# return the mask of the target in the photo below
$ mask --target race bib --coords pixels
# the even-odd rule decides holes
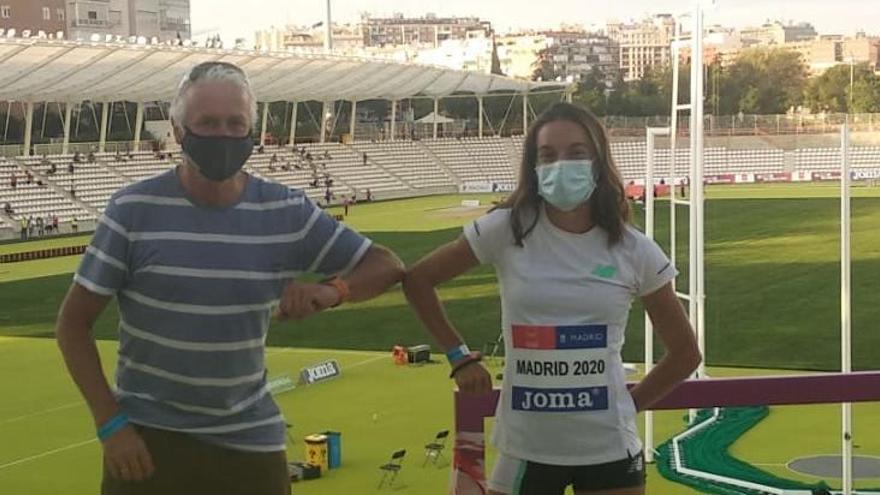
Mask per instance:
[[[607,325],[580,325],[558,326],[512,325],[512,351],[508,359],[509,371],[504,378],[510,380],[512,388],[512,410],[532,412],[571,412],[608,410],[608,330]]]

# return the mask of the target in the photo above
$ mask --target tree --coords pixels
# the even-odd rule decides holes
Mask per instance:
[[[805,91],[805,103],[812,111],[869,113],[880,111],[880,80],[867,64],[861,64],[851,68],[848,64],[841,64],[829,69],[819,76],[811,80]],[[850,108],[850,79],[851,69],[853,75],[852,96],[852,108]]]
[[[785,113],[790,109],[801,104],[807,81],[807,72],[806,67],[799,53],[787,49],[759,47],[743,51],[736,60],[723,75],[719,85],[722,89],[718,101],[720,114],[748,113],[755,114],[776,114]]]

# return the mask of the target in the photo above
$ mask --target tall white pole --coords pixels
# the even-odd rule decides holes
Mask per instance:
[[[699,365],[697,372],[698,379],[705,377],[705,355],[706,349],[705,318],[704,225],[704,195],[703,130],[704,103],[703,78],[703,10],[698,0],[695,4],[693,17],[691,77],[691,129],[692,137],[691,142],[692,194],[690,211],[692,224],[691,236],[693,247],[691,258],[692,271],[690,272],[692,292],[691,297],[695,299],[696,317],[696,331],[699,349],[704,358]]]
[[[849,147],[850,143],[849,126],[848,116],[841,133],[841,289],[841,373],[848,373],[852,372],[851,351],[851,227],[850,184],[851,180]],[[853,494],[852,463],[853,444],[852,437],[852,412],[851,403],[842,403],[842,453],[843,495],[849,495]]]
[[[326,0],[326,14],[324,26],[324,32],[325,36],[324,43],[324,47],[325,51],[329,53],[333,50],[332,27],[331,0]]]
[[[662,130],[647,128],[647,145],[645,189],[645,235],[650,239],[654,239],[655,221],[655,204],[653,191],[655,164],[654,158],[655,142],[655,135],[663,134]],[[644,319],[644,371],[646,376],[654,366],[654,354],[653,327],[651,319],[646,313]],[[645,411],[644,418],[645,422],[644,435],[644,451],[645,461],[650,463],[654,460],[653,455],[654,451],[653,440],[653,411]]]
[[[677,238],[677,207],[675,199],[675,187],[677,179],[677,174],[676,170],[677,162],[677,137],[678,119],[679,77],[680,68],[679,49],[678,42],[681,38],[682,24],[676,19],[675,29],[676,35],[674,39],[672,48],[673,78],[672,84],[673,90],[672,110],[670,122],[670,184],[672,191],[670,198],[670,250],[669,255],[672,266],[677,266],[676,262]],[[672,286],[674,290],[676,287],[676,279],[672,279]],[[682,200],[686,199],[682,196]]]
[[[528,132],[528,93],[523,93],[522,105],[523,121],[523,136]]]

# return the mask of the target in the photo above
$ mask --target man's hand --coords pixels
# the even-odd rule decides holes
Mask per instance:
[[[486,394],[492,391],[492,381],[491,376],[486,368],[480,363],[473,363],[465,366],[455,373],[454,379],[460,390],[465,394],[478,396]]]
[[[291,282],[284,289],[280,303],[275,316],[280,320],[292,319],[300,320],[334,306],[340,302],[340,294],[337,289],[329,285]]]
[[[108,438],[102,443],[104,454],[104,463],[111,476],[117,479],[128,482],[138,482],[143,481],[151,477],[154,471],[154,465],[150,454],[141,436],[131,425],[127,425]]]

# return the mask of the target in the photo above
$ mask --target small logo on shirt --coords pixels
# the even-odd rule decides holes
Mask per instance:
[[[610,279],[614,277],[616,273],[617,269],[614,265],[599,265],[593,270],[592,274],[601,278]]]
[[[638,455],[631,458],[630,464],[628,469],[628,473],[640,473],[643,469],[643,455]]]

